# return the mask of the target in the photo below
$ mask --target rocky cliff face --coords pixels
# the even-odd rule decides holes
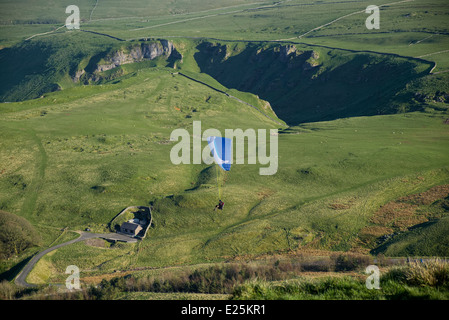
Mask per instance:
[[[97,66],[96,72],[100,72],[109,70],[125,64],[139,62],[146,60],[152,60],[156,58],[164,55],[167,59],[171,57],[177,59],[182,59],[182,55],[178,52],[171,41],[163,40],[158,41],[160,42],[142,43],[138,46],[132,47],[129,51],[121,50],[113,53],[111,57],[106,59],[107,64],[102,64]]]
[[[281,68],[309,70],[320,66],[319,59],[320,57],[318,52],[313,50],[298,50],[296,46],[292,44],[274,46],[267,48],[253,46],[249,46],[242,51],[234,52],[232,48],[226,45],[207,43],[203,43],[198,47],[201,51],[198,55],[198,57],[203,54],[205,55],[199,59],[215,63],[219,62],[223,63],[229,60],[236,60],[241,59],[236,56],[239,56],[247,60],[244,64],[248,66],[252,65],[256,66],[265,64],[267,61],[269,64],[278,63]]]
[[[77,70],[72,76],[72,81],[76,83],[80,81],[81,77],[86,74],[87,79],[94,81],[98,81],[101,77],[98,73],[116,68],[122,65],[149,60],[153,60],[161,56],[168,60],[182,60],[182,56],[176,49],[171,41],[165,40],[158,40],[160,41],[148,42],[144,42],[122,49],[110,52],[103,59],[102,63],[96,64],[94,69],[87,72],[84,70]]]
[[[298,55],[300,54],[297,49],[294,45],[281,45],[279,48],[279,58],[282,62],[286,62],[290,59],[288,58],[294,58]]]
[[[305,71],[310,70],[314,68],[320,66],[318,61],[319,57],[319,53],[315,51],[311,50],[307,51],[301,51],[297,49],[295,45],[281,45],[279,48],[279,60],[287,65],[287,68],[301,68]],[[304,60],[305,57],[308,60]]]

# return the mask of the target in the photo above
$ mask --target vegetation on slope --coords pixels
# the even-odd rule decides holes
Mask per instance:
[[[401,266],[382,267],[378,289],[369,289],[366,284],[365,266],[368,261],[358,260],[353,257],[347,260],[348,255],[334,255],[335,266],[347,266],[344,273],[303,272],[311,266],[301,260],[281,261],[277,260],[246,263],[234,263],[211,265],[191,269],[169,270],[149,275],[135,273],[123,276],[115,276],[110,279],[103,279],[99,283],[83,285],[81,290],[73,292],[58,292],[50,287],[44,289],[31,291],[22,290],[7,282],[0,283],[0,298],[5,299],[70,299],[75,300],[152,299],[178,299],[264,300],[398,300],[409,299],[432,300],[447,300],[449,296],[449,270],[448,263],[438,259],[432,259],[422,262],[411,262]],[[340,264],[345,260],[356,264]]]
[[[362,231],[376,223],[373,219],[382,207],[402,197],[421,193],[448,182],[448,73],[427,75],[435,61],[412,58],[439,50],[446,43],[444,34],[435,35],[415,46],[423,26],[433,18],[420,7],[410,18],[410,25],[419,20],[424,24],[398,42],[395,34],[385,41],[385,34],[371,35],[369,47],[361,46],[350,34],[326,39],[327,48],[310,38],[273,43],[183,39],[172,40],[183,58],[175,63],[166,59],[127,64],[95,74],[98,65],[110,63],[115,54],[151,41],[122,41],[109,37],[108,33],[123,38],[151,38],[159,29],[144,29],[150,25],[170,23],[186,17],[172,15],[149,19],[111,19],[88,22],[84,31],[106,32],[106,36],[84,32],[54,32],[0,51],[3,73],[1,84],[3,101],[18,101],[0,106],[0,208],[28,219],[44,237],[44,245],[51,244],[61,228],[104,232],[112,218],[125,207],[131,205],[153,205],[155,220],[147,238],[135,245],[97,247],[81,243],[60,249],[44,260],[39,272],[48,281],[61,281],[66,263],[77,262],[87,274],[97,275],[118,270],[130,271],[138,268],[182,265],[312,249],[369,252],[374,246]],[[279,129],[279,169],[275,176],[263,177],[258,174],[259,165],[234,165],[222,189],[226,207],[222,213],[212,212],[218,196],[214,167],[206,164],[174,166],[168,159],[171,148],[170,133],[178,127],[192,131],[192,121],[202,121],[202,128]],[[180,24],[171,24],[163,31],[168,35],[216,35],[236,39],[252,37],[263,40],[295,35],[355,10],[353,2],[330,4],[334,9],[330,15],[321,15],[324,2],[305,7],[300,0],[262,9],[218,16],[212,29],[207,17]],[[435,223],[419,226],[393,238],[390,246],[381,248],[385,254],[447,254],[447,246],[423,241],[423,236],[433,240],[446,234],[447,211],[442,210]],[[257,111],[271,112],[268,104],[256,95],[270,103],[277,115],[293,126],[284,129]],[[23,36],[25,27],[18,22],[2,30],[16,30],[14,41]],[[100,5],[94,12],[107,19],[113,13]],[[402,56],[385,55],[366,51],[373,48],[378,50],[385,44],[385,51]],[[225,95],[222,91],[254,105],[258,111]],[[410,7],[398,6],[395,15],[407,14]],[[438,6],[434,15],[441,20],[442,2],[435,0]],[[298,9],[308,17],[298,22]],[[191,2],[191,11],[198,9],[197,2]],[[210,14],[195,12],[190,18]],[[180,70],[192,79],[175,74]],[[372,93],[371,86],[382,88]],[[356,5],[364,10],[366,2]],[[339,45],[353,51],[339,50]]]
[[[289,281],[272,283],[261,281],[250,282],[236,288],[232,298],[246,300],[257,299],[278,300],[276,299],[311,300],[401,300],[408,299],[431,300],[449,300],[449,264],[440,260],[431,260],[424,263],[411,263],[401,267],[394,267],[386,271],[381,277],[379,289],[367,289],[364,277],[327,277],[315,279],[301,278]]]
[[[376,254],[382,253],[389,256],[445,256],[448,251],[448,238],[443,236],[447,227],[447,220],[449,189],[449,185],[443,185],[434,187],[424,192],[418,194],[414,194],[394,200],[380,207],[373,215],[370,220],[370,224],[364,228],[359,233],[359,237],[362,242],[373,248],[372,252]]]
[[[369,53],[355,52],[348,55],[346,51],[290,44],[278,44],[194,41],[175,41],[174,53],[165,56],[155,55],[151,60],[138,58],[144,54],[145,45],[157,44],[161,40],[149,41],[120,42],[96,35],[74,32],[69,39],[63,38],[65,34],[56,35],[2,50],[0,60],[7,71],[2,77],[2,89],[1,96],[3,101],[14,101],[39,97],[44,93],[83,84],[102,84],[124,75],[134,74],[138,69],[161,66],[177,67],[199,81],[203,78],[196,75],[199,71],[209,74],[215,80],[210,84],[214,87],[224,87],[229,94],[234,94],[230,89],[252,93],[269,102],[275,114],[290,125],[305,122],[331,120],[344,117],[385,114],[423,110],[428,95],[436,95],[445,101],[447,88],[438,85],[432,93],[423,93],[422,89],[430,86],[422,78],[427,75],[433,64],[421,60]],[[138,64],[129,62],[137,62],[147,60]]]
[[[41,240],[38,233],[28,221],[22,217],[0,210],[0,261],[3,261],[11,257],[19,255],[25,250],[29,248],[40,244]]]
[[[0,78],[0,101],[5,102],[20,101],[38,98],[47,93],[64,89],[79,85],[100,84],[123,75],[136,71],[135,66],[125,67],[135,62],[142,62],[139,68],[146,68],[160,66],[173,66],[176,60],[182,57],[170,46],[172,42],[164,41],[162,45],[160,41],[123,42],[98,35],[87,34],[82,32],[71,32],[26,41],[0,51],[0,66],[4,71]]]

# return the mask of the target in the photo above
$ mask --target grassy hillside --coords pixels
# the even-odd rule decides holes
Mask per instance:
[[[80,244],[82,252],[91,252],[97,259],[89,262],[97,265],[94,273],[145,266],[162,266],[217,261],[243,255],[257,255],[306,248],[338,250],[360,250],[367,252],[370,248],[360,243],[357,235],[380,206],[401,196],[425,191],[432,186],[447,183],[449,176],[447,165],[447,110],[382,116],[349,118],[326,122],[305,124],[282,131],[279,137],[279,170],[274,176],[259,176],[259,165],[235,165],[227,176],[222,192],[226,207],[224,212],[212,211],[218,199],[215,168],[207,165],[174,165],[168,160],[173,143],[169,141],[171,131],[176,128],[192,129],[192,120],[201,120],[203,129],[210,128],[277,128],[276,124],[255,110],[201,84],[178,75],[172,75],[173,69],[154,68],[137,71],[135,75],[116,79],[109,84],[76,87],[48,94],[45,98],[3,105],[1,117],[1,141],[2,174],[0,178],[2,209],[25,217],[36,226],[105,231],[110,220],[126,206],[152,204],[154,226],[136,248],[123,248],[130,256],[120,250],[112,251],[108,264],[94,251],[105,250]],[[58,250],[53,257],[62,265],[77,261],[70,246]],[[17,188],[17,181],[22,181],[27,187]]]
[[[446,256],[447,254],[449,245],[448,240],[445,236],[449,230],[449,225],[448,218],[444,216],[444,218],[421,224],[414,227],[408,232],[399,235],[386,244],[379,247],[376,251],[376,253],[382,253],[387,256]]]
[[[374,254],[382,253],[388,256],[443,256],[447,253],[448,244],[444,235],[447,224],[448,200],[449,185],[442,185],[430,189],[424,192],[399,198],[386,204],[379,208],[370,219],[370,224],[359,232],[359,238],[366,244],[371,246]]]
[[[364,278],[352,275],[341,276],[309,278],[301,277],[295,280],[271,282],[263,281],[253,281],[237,287],[233,294],[233,299],[240,300],[336,300],[445,300],[449,298],[446,278],[449,271],[448,263],[436,260],[431,260],[422,264],[411,263],[403,267],[387,269],[382,274],[378,291],[367,289]]]
[[[88,278],[121,271],[125,274],[147,268],[183,267],[191,265],[312,251],[394,255],[449,255],[449,246],[439,239],[447,235],[447,193],[415,210],[396,211],[385,219],[386,208],[407,206],[400,202],[449,184],[449,144],[448,73],[430,73],[445,70],[444,57],[448,36],[444,21],[445,3],[439,0],[430,1],[431,10],[424,9],[422,0],[382,7],[382,31],[370,33],[363,29],[365,14],[356,14],[337,19],[366,8],[368,1],[305,1],[255,2],[239,0],[216,1],[204,6],[204,1],[180,1],[174,3],[133,0],[122,11],[118,2],[81,1],[82,31],[67,32],[64,28],[41,36],[37,33],[55,30],[65,20],[64,1],[48,8],[35,3],[19,19],[15,17],[30,1],[19,1],[15,5],[2,1],[0,65],[3,71],[0,82],[0,104],[0,209],[27,219],[42,237],[41,247],[28,249],[1,266],[2,272],[21,267],[34,252],[74,237],[71,231],[107,232],[110,221],[127,206],[151,206],[153,223],[145,239],[135,244],[111,244],[100,241],[81,242],[58,249],[39,262],[29,279],[37,283],[62,282],[66,266],[75,263]],[[218,178],[214,164],[173,165],[169,154],[176,142],[169,139],[173,129],[186,128],[192,135],[193,121],[201,121],[202,129],[217,128],[223,135],[225,129],[279,129],[278,169],[275,175],[259,175],[260,164],[234,164],[227,174]],[[116,56],[167,37],[182,56],[125,64],[98,73],[98,66],[109,64]],[[224,211],[213,211],[219,197],[226,202]],[[407,22],[401,30],[395,26],[393,17]],[[334,24],[306,33],[337,18]],[[46,13],[34,15],[33,11],[46,9]],[[222,189],[217,188],[217,178],[222,180]],[[389,1],[375,1],[379,6]]]
[[[330,0],[314,2],[303,0],[254,2],[249,0],[191,1],[182,1],[170,2],[133,0],[123,9],[117,1],[97,2],[93,0],[63,1],[51,5],[46,1],[1,1],[2,10],[0,16],[0,45],[6,46],[43,33],[56,34],[55,30],[63,25],[67,15],[64,9],[69,4],[79,5],[81,18],[81,29],[103,33],[123,39],[133,39],[157,37],[202,37],[235,40],[287,40],[309,44],[322,45],[339,48],[393,53],[409,57],[421,57],[437,63],[435,71],[443,71],[449,68],[447,54],[449,39],[446,20],[447,0],[417,0],[404,2],[384,0],[368,1],[338,1]],[[381,26],[379,30],[367,30],[364,22],[368,16],[364,10],[370,5],[376,5],[380,7]],[[64,32],[63,28],[56,32]]]
[[[132,74],[140,69],[159,66],[176,67],[189,76],[242,99],[256,106],[273,118],[277,116],[292,126],[302,122],[330,120],[343,117],[386,114],[410,111],[423,110],[426,96],[441,95],[444,102],[447,85],[445,81],[423,81],[434,64],[423,60],[386,55],[330,49],[314,46],[295,45],[290,43],[269,44],[261,42],[248,43],[234,42],[213,42],[197,40],[173,40],[177,56],[164,56],[150,61],[123,65],[98,73],[98,66],[108,64],[121,55],[131,55],[130,51],[142,45],[157,43],[161,40],[123,42],[105,37],[79,32],[45,37],[2,50],[0,63],[7,72],[0,78],[2,85],[1,97],[3,101],[15,101],[39,97],[45,93],[85,84],[101,84],[127,74]],[[251,92],[272,105],[269,109],[252,96],[241,92]],[[203,77],[200,73],[206,73],[212,77]],[[447,75],[438,76],[446,79]]]
[[[6,102],[19,101],[38,98],[46,93],[64,89],[83,84],[93,83],[98,84],[124,74],[134,72],[138,69],[159,66],[167,66],[172,65],[176,59],[172,57],[156,57],[143,62],[138,67],[125,65],[105,71],[97,70],[99,66],[111,64],[113,59],[123,58],[126,63],[124,55],[131,55],[130,51],[140,46],[159,43],[158,41],[140,42],[122,42],[111,38],[89,33],[79,32],[69,32],[30,40],[0,51],[0,67],[5,71],[0,78],[0,100]],[[120,52],[122,56],[114,56]]]

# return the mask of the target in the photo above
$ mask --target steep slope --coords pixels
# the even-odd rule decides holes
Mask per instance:
[[[273,176],[261,176],[258,171],[262,164],[235,164],[229,173],[221,191],[226,205],[223,212],[213,212],[219,194],[215,166],[206,164],[176,165],[170,161],[170,151],[176,143],[169,138],[173,130],[184,127],[192,135],[192,121],[201,121],[202,129],[216,128],[223,133],[226,128],[257,129],[279,128],[256,110],[200,83],[178,75],[173,68],[146,68],[128,76],[123,76],[102,85],[79,86],[48,94],[44,98],[2,105],[0,112],[0,209],[25,217],[45,236],[43,245],[49,245],[65,227],[71,230],[84,230],[87,226],[94,232],[104,232],[109,222],[125,207],[132,205],[153,206],[154,222],[146,238],[136,247],[126,245],[108,248],[94,248],[82,243],[59,250],[52,256],[48,281],[52,282],[65,274],[65,268],[74,262],[87,275],[142,268],[181,265],[231,259],[235,257],[281,253],[290,250],[316,249],[335,250],[362,250],[357,234],[369,224],[369,220],[378,207],[392,200],[448,181],[447,152],[449,147],[447,113],[439,112],[351,118],[325,122],[305,124],[279,132],[279,170]],[[203,73],[202,78],[206,82],[214,80]]]
[[[402,58],[397,56],[339,50],[320,47],[289,44],[254,42],[213,42],[202,40],[185,40],[171,41],[158,39],[133,41],[121,41],[84,32],[74,32],[22,43],[0,51],[0,65],[5,72],[0,76],[0,101],[19,101],[39,97],[45,93],[84,84],[101,84],[140,69],[154,67],[172,67],[196,73],[200,71],[209,75],[227,90],[232,89],[253,94],[268,102],[276,115],[290,125],[348,117],[396,113],[400,112],[422,110],[423,104],[416,92],[416,87],[422,87],[420,81],[432,67],[432,63],[417,59]]]
[[[381,236],[377,235],[377,246],[371,251],[376,254],[382,253],[387,256],[446,256],[449,251],[449,237],[446,236],[449,230],[449,185],[443,185],[429,189],[425,192],[404,197],[387,204],[374,214],[372,220],[377,226],[378,231],[383,230],[390,231]],[[359,235],[366,234],[363,229]],[[372,227],[365,228],[373,230],[377,229]]]
[[[381,253],[387,256],[392,256],[396,257],[401,256],[405,257],[416,256],[447,256],[449,252],[449,239],[447,235],[449,232],[449,216],[444,217],[444,218],[422,224],[413,228],[407,232],[399,235],[387,243],[382,245],[372,253],[377,254]]]
[[[10,48],[6,48],[0,51],[0,66],[3,71],[0,77],[0,101],[5,102],[20,101],[37,98],[46,93],[72,87],[79,84],[98,83],[102,80],[110,80],[126,73],[120,67],[124,65],[139,62],[150,62],[146,67],[159,65],[164,66],[173,66],[176,60],[183,58],[170,41],[164,40],[123,42],[99,35],[88,34],[81,32],[72,32],[23,42]]]
[[[424,76],[431,69],[431,63],[389,55],[347,51],[289,44],[276,44],[250,43],[245,46],[237,43],[202,42],[197,47],[195,58],[202,72],[208,73],[225,86],[259,95],[263,99],[269,101],[277,115],[289,124],[294,125],[304,122],[330,120],[344,117],[396,113],[399,107],[395,95],[414,79]]]

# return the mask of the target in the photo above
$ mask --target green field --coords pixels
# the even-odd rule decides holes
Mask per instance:
[[[103,241],[80,242],[59,249],[41,259],[27,279],[37,284],[64,283],[66,266],[77,265],[84,277],[96,282],[117,272],[128,274],[172,268],[187,269],[221,262],[247,260],[312,251],[328,257],[332,252],[357,253],[372,257],[449,256],[448,230],[449,138],[449,67],[448,3],[442,0],[398,2],[380,1],[245,1],[241,0],[160,2],[135,0],[127,2],[126,9],[120,1],[22,1],[0,1],[0,102],[0,210],[25,218],[42,238],[40,242],[0,262],[1,277],[11,282],[33,253],[74,238],[74,231],[110,232],[110,222],[127,206],[152,206],[152,224],[145,239],[134,244],[110,243]],[[275,175],[259,175],[259,169],[267,164],[233,164],[231,171],[218,177],[215,164],[172,164],[169,153],[177,143],[169,138],[173,130],[182,128],[193,134],[193,121],[201,121],[202,130],[216,128],[224,135],[226,129],[278,129],[278,168]],[[364,9],[373,3],[381,7],[381,30],[366,30]],[[80,6],[81,30],[68,31],[63,27],[68,3]],[[242,298],[286,298],[272,294],[270,284],[260,284],[267,296],[253,296],[251,285],[242,287]],[[135,57],[149,48],[160,52],[153,60]],[[126,294],[123,299],[159,298],[155,294]],[[213,210],[220,197],[227,203],[223,212]],[[430,202],[407,201],[425,195]],[[361,299],[376,299],[381,297],[360,294]],[[298,294],[292,299],[307,299],[311,296]],[[434,299],[448,299],[443,293]]]

